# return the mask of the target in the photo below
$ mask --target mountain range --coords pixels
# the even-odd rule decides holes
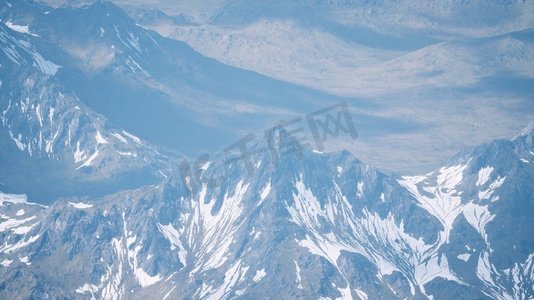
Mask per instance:
[[[24,299],[98,298],[103,299],[144,298],[172,299],[297,298],[353,299],[398,298],[530,299],[533,295],[533,240],[530,233],[534,225],[532,217],[534,134],[532,128],[511,140],[498,140],[465,151],[452,158],[437,170],[422,176],[391,177],[365,164],[346,152],[326,154],[303,149],[291,154],[279,155],[280,161],[274,166],[270,153],[255,156],[254,176],[247,176],[246,166],[239,162],[229,163],[220,158],[205,164],[197,179],[173,174],[159,183],[98,197],[71,197],[59,199],[49,206],[33,203],[23,195],[1,194],[1,293],[3,298]],[[277,131],[277,152],[288,143],[300,145],[284,131]],[[217,183],[209,178],[221,178]]]
[[[292,118],[348,98],[229,65],[202,55],[182,41],[166,38],[140,25],[119,7],[104,1],[56,8],[30,1],[3,1],[0,8],[0,298],[7,299],[368,299],[530,299],[534,297],[534,221],[532,217],[534,190],[534,128],[531,124],[512,139],[498,139],[462,150],[429,174],[404,176],[383,172],[346,151],[319,152],[304,146],[286,129],[273,130],[270,142],[256,142],[253,153],[250,163],[228,159],[228,153],[216,151],[221,144],[255,128],[267,127],[280,117]],[[378,105],[363,98],[351,107],[360,133],[382,122],[410,126],[385,117],[357,113]],[[497,39],[478,37],[472,43],[489,48],[509,43],[532,43],[531,32],[523,31]],[[183,169],[188,157],[204,152],[217,153],[194,163],[190,173]],[[524,63],[527,52],[521,52],[514,68],[530,79],[530,70]],[[445,53],[468,45],[442,45]],[[424,49],[410,59],[429,58]],[[510,65],[511,58],[505,56],[503,65]],[[497,63],[490,73],[502,67]]]

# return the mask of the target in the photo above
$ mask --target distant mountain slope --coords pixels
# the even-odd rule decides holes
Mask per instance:
[[[431,55],[437,56],[438,61],[424,63],[437,72],[450,66],[440,61],[440,57],[455,61],[457,65],[466,64],[475,68],[494,64],[483,61],[471,61],[477,57],[471,54],[438,51],[433,53],[437,44],[502,36],[516,32],[531,31],[534,25],[533,4],[528,1],[441,1],[435,4],[424,1],[273,1],[266,3],[255,1],[221,1],[210,7],[204,7],[201,13],[196,11],[198,5],[175,4],[183,9],[172,17],[139,5],[124,3],[139,23],[166,36],[186,42],[199,52],[227,63],[277,78],[337,94],[352,95],[365,95],[371,87],[368,82],[360,82],[368,74],[387,76],[388,80],[380,80],[391,84],[379,90],[383,93],[391,93],[390,88],[396,89],[397,81],[410,80],[419,88],[426,84],[418,84],[419,77],[408,74],[402,78],[390,78],[387,70],[368,70],[367,67],[389,63],[395,65],[394,71],[409,71],[404,69],[410,66],[409,62],[402,61],[402,56],[415,51],[427,48]],[[485,48],[484,53],[491,57],[500,57],[503,49],[508,56],[522,47],[513,48]],[[472,41],[468,49],[480,53],[477,41]],[[532,52],[532,46],[529,42],[523,49]],[[447,86],[457,86],[448,82],[441,82]],[[375,83],[376,77],[369,80]]]
[[[164,177],[159,173],[172,167],[172,162],[134,136],[113,126],[103,117],[95,113],[82,102],[76,94],[66,88],[57,77],[57,72],[63,68],[64,56],[56,55],[55,63],[44,58],[41,49],[53,50],[54,46],[44,43],[30,34],[15,32],[0,23],[2,76],[1,97],[1,125],[0,136],[3,142],[0,148],[0,158],[2,165],[0,172],[2,185],[12,192],[23,192],[35,198],[37,202],[48,202],[60,196],[86,194],[101,195],[124,188],[149,183]]]
[[[278,79],[346,97],[349,104],[356,105],[354,111],[363,114],[355,118],[363,137],[353,145],[336,145],[333,150],[345,149],[380,169],[399,174],[418,174],[436,168],[440,162],[465,147],[512,135],[533,118],[532,96],[534,84],[532,54],[534,47],[532,38],[534,28],[533,5],[531,1],[271,1],[223,1],[209,3],[154,2],[163,12],[146,5],[118,1],[138,23],[165,36],[185,42],[200,53],[231,65],[250,70]],[[367,115],[386,118],[364,128]],[[400,125],[390,125],[389,121],[401,121]],[[372,105],[362,107],[362,100]]]
[[[236,133],[244,121],[259,129],[286,116],[320,107],[325,104],[339,102],[341,98],[268,78],[255,73],[228,66],[199,54],[184,43],[164,38],[139,26],[118,7],[109,2],[97,1],[89,6],[52,8],[31,5],[22,0],[21,6],[4,7],[0,16],[3,20],[11,20],[27,26],[43,40],[57,46],[67,57],[67,61],[56,76],[66,88],[74,92],[91,108],[107,117],[111,122],[148,140],[168,148],[194,155],[210,150],[239,137]],[[52,49],[50,55],[58,55]]]
[[[377,97],[388,95],[405,93],[413,89],[449,88],[453,89],[462,88],[483,89],[480,85],[488,77],[507,76],[533,79],[531,58],[534,47],[532,43],[533,29],[485,38],[441,42],[410,51],[394,51],[352,43],[319,30],[300,26],[292,20],[263,20],[245,27],[227,28],[214,25],[181,24],[167,29],[167,24],[151,24],[147,26],[167,36],[186,42],[199,52],[229,64],[255,71],[282,80],[293,82],[335,94],[365,97]]]
[[[101,195],[158,181],[177,165],[181,151],[194,156],[238,139],[243,121],[257,127],[278,116],[291,115],[300,110],[319,106],[319,100],[333,101],[341,99],[307,89],[277,81],[249,72],[230,67],[200,55],[183,43],[165,39],[136,25],[121,9],[108,2],[99,2],[81,7],[65,7],[56,9],[29,1],[4,2],[0,5],[1,63],[0,105],[2,121],[0,155],[2,162],[0,178],[4,191],[26,193],[39,202],[49,202],[60,196]],[[158,145],[159,153],[153,146]]]

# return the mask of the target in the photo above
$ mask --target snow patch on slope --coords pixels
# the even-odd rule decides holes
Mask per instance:
[[[266,274],[265,269],[260,269],[262,270],[257,270],[257,271],[253,279],[253,281],[257,283],[258,282],[265,277]]]
[[[85,209],[92,208],[93,206],[92,204],[88,204],[81,202],[72,203],[74,202],[68,202],[69,206],[79,209]]]
[[[481,186],[485,184],[489,179],[494,169],[493,168],[488,166],[489,167],[481,168],[478,174],[478,179],[476,183],[477,186]]]
[[[100,131],[97,130],[95,137],[95,139],[98,145],[103,144],[108,144],[109,142],[101,135]]]
[[[261,192],[260,196],[262,201],[266,199],[266,198],[269,194],[271,189],[271,182],[269,181],[266,186],[265,186]]]
[[[6,201],[6,203],[19,204],[27,204],[27,196],[24,194],[5,194],[1,192],[0,193],[0,206],[3,206]]]
[[[194,202],[193,213],[191,217],[191,223],[187,233],[189,246],[196,255],[193,269],[191,276],[198,272],[204,271],[214,268],[220,267],[228,258],[226,254],[229,250],[230,245],[233,243],[235,234],[241,224],[238,221],[242,216],[243,209],[242,202],[244,196],[248,189],[249,185],[242,180],[237,183],[234,191],[231,195],[229,190],[225,193],[221,202],[221,206],[217,212],[212,212],[216,202],[215,199],[206,199],[207,193],[207,185],[203,185],[198,197],[198,201]]]
[[[159,230],[162,234],[171,244],[171,250],[175,250],[177,246],[178,248],[178,253],[180,261],[184,266],[185,268],[187,261],[186,263],[187,252],[182,244],[180,240],[181,233],[177,230],[174,228],[172,224],[164,225],[157,223],[157,226]]]
[[[31,33],[28,25],[19,25],[15,24],[10,21],[7,21],[6,20],[5,25],[14,31],[21,33],[32,35],[37,37],[38,35]]]

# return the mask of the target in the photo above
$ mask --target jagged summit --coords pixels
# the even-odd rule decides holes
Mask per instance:
[[[523,129],[521,131],[514,139],[517,139],[518,137],[525,136],[530,136],[534,135],[534,121],[532,121]]]

